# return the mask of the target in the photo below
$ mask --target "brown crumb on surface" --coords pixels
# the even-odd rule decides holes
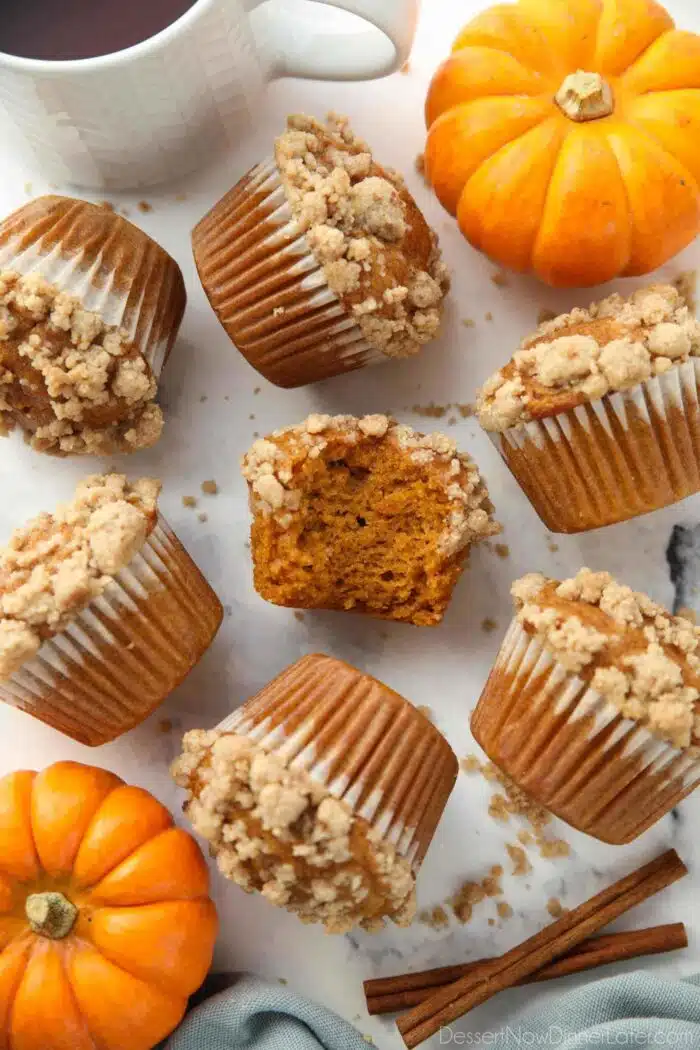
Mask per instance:
[[[508,287],[510,284],[510,280],[507,274],[501,270],[491,275],[490,279],[492,283],[498,287]]]
[[[546,542],[548,550],[552,553],[557,553],[560,549],[559,544],[554,541],[552,536],[548,535],[546,537]]]
[[[418,920],[424,925],[426,925],[436,931],[443,930],[449,926],[449,917],[445,909],[442,905],[438,905],[431,908],[422,910],[418,916]]]
[[[513,864],[513,869],[512,874],[515,876],[523,876],[528,874],[532,869],[530,862],[524,849],[520,846],[508,843],[506,846],[506,850]]]
[[[489,917],[487,921],[489,926],[495,926],[496,924],[496,919],[492,917]]]
[[[139,201],[137,206],[139,210],[143,213],[149,213],[153,211],[153,206],[149,202],[145,200]]]
[[[471,920],[474,906],[486,899],[486,893],[481,883],[473,881],[465,881],[451,900],[451,906],[454,914],[460,923],[465,924]]]
[[[505,901],[499,901],[496,906],[498,914],[501,919],[506,920],[513,916],[513,910],[509,903]]]
[[[208,514],[203,512],[202,512],[197,515],[199,523],[206,523],[208,520]]]
[[[697,625],[698,623],[698,618],[695,610],[686,606],[681,606],[676,610],[675,615],[683,618],[689,620],[692,624]]]
[[[469,774],[481,771],[481,763],[478,757],[472,754],[470,754],[461,759],[460,764],[462,771]]]
[[[537,320],[538,326],[553,320],[557,317],[557,311],[547,307],[543,307],[538,311]]]
[[[286,978],[284,978],[280,977],[279,979],[278,977],[278,983],[283,986],[287,986],[289,982]]]
[[[107,200],[103,200],[98,202],[99,206],[106,210],[113,212],[115,211],[115,206],[111,201]]]
[[[522,829],[517,832],[517,837],[520,843],[525,846],[531,845],[534,841],[534,837],[531,831],[527,829]]]
[[[411,65],[410,60],[407,60],[400,68],[399,72],[402,74],[408,74],[411,70]]]
[[[457,417],[453,415],[450,415],[447,421],[447,425],[450,426],[455,426],[457,423]]]
[[[461,320],[462,326],[466,328],[472,328],[476,327],[476,322],[471,318],[465,318]]]
[[[305,618],[304,613],[299,610],[295,610],[293,614],[295,619],[300,622],[304,622]]]
[[[491,633],[497,629],[498,625],[496,620],[486,617],[481,622],[481,629],[486,633]]]
[[[212,480],[206,480],[201,483],[201,488],[202,492],[208,495],[216,495],[219,491],[219,487],[215,480],[211,479]]]
[[[476,413],[476,405],[473,403],[461,403],[456,406],[462,418],[472,418]]]
[[[504,867],[500,864],[496,864],[491,867],[490,871],[490,875],[495,878],[500,878],[504,873]]]
[[[176,194],[174,198],[176,202],[185,202],[188,198],[188,194],[184,192]]]
[[[260,393],[261,389],[259,386],[253,389],[253,395],[257,395]]]
[[[432,722],[434,719],[434,715],[433,710],[430,706],[426,705],[422,705],[416,708],[420,713],[430,721]]]
[[[159,719],[158,725],[159,731],[164,734],[170,733],[174,729],[174,724],[172,720],[167,718]]]
[[[510,549],[507,544],[499,543],[494,544],[494,550],[496,554],[499,558],[505,559],[510,556]]]
[[[558,919],[564,914],[565,910],[559,898],[554,897],[550,897],[547,903],[547,910],[550,916],[554,919]]]
[[[447,413],[449,406],[439,405],[433,402],[424,405],[416,404],[412,405],[412,412],[417,415],[427,418],[443,418]]]
[[[492,312],[489,311],[485,313],[484,318],[487,322],[492,322],[494,318]]]
[[[558,838],[549,838],[542,836],[538,836],[537,841],[540,854],[544,859],[555,859],[568,857],[571,853],[571,847],[566,841]]]
[[[183,506],[189,508],[193,508],[197,506],[197,499],[190,495],[184,495],[182,498],[182,502]]]
[[[503,893],[503,889],[500,880],[502,873],[502,867],[501,869],[501,874],[495,875],[491,874],[483,879],[481,884],[486,896],[490,898],[498,896]]]

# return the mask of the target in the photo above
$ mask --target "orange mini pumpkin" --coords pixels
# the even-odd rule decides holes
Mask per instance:
[[[444,207],[458,218],[460,228],[472,244],[502,264],[520,271],[533,271],[546,282],[558,286],[594,285],[622,275],[640,275],[655,269],[691,242],[700,228],[700,36],[675,30],[672,18],[655,0],[520,0],[515,4],[493,7],[475,18],[458,36],[451,55],[434,76],[426,103],[427,128],[426,173]]]
[[[208,895],[208,868],[197,845],[186,832],[175,827],[170,813],[145,790],[124,784],[118,777],[101,769],[64,761],[38,773],[22,771],[0,778],[0,1050],[148,1050],[174,1029],[183,1016],[189,995],[200,985],[210,965],[217,928],[216,910]]]

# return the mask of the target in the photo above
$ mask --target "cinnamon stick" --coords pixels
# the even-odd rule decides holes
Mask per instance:
[[[686,930],[683,923],[675,923],[638,930],[599,936],[584,941],[569,953],[520,981],[519,985],[549,980],[594,969],[617,962],[684,949],[688,943]],[[423,1002],[438,990],[477,970],[493,960],[488,958],[465,964],[438,968],[394,977],[365,981],[364,987],[369,1015],[382,1015],[408,1009]]]
[[[449,1024],[503,990],[516,984],[567,953],[627,911],[687,874],[687,869],[674,850],[669,850],[653,861],[610,886],[508,952],[443,989],[439,989],[426,1000],[398,1019],[397,1025],[407,1047],[411,1050]]]

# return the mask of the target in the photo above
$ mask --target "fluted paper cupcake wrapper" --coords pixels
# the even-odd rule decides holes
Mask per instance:
[[[693,358],[627,391],[614,393],[551,417],[522,424],[490,437],[546,526],[553,532],[571,533],[609,525],[670,505],[700,490],[700,359]]]
[[[633,840],[662,817],[700,784],[700,754],[697,749],[679,749],[653,735],[637,722],[624,717],[614,705],[564,667],[514,620],[505,638],[493,670],[471,719],[474,737],[492,761],[536,801],[574,827],[610,844],[624,844]]]
[[[275,161],[271,159],[256,166],[206,215],[193,232],[194,256],[202,285],[223,327],[242,354],[266,379],[282,387],[297,387],[385,360],[385,355],[368,343],[355,319],[328,285],[322,269],[292,213]]]
[[[59,197],[43,197],[29,203],[14,213],[0,225],[0,270],[14,270],[24,275],[36,273],[80,301],[85,309],[99,314],[106,324],[123,328],[148,362],[154,375],[158,378],[177,335],[186,304],[184,281],[179,266],[160,246],[142,231],[110,210],[83,201]]]
[[[342,662],[326,656],[312,655],[299,660],[216,728],[247,736],[265,750],[280,755],[292,769],[302,770],[325,787],[332,796],[349,804],[356,817],[362,818],[418,870],[430,844],[458,773],[457,759],[441,733],[408,702],[380,682]]]
[[[0,698],[38,718],[76,740],[93,746],[108,742],[137,725],[150,714],[185,677],[210,645],[222,619],[222,605],[191,558],[165,521],[160,517],[143,547],[98,596],[59,633],[44,642],[36,656],[4,682],[0,682]]]

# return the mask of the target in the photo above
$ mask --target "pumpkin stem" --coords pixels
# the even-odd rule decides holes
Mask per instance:
[[[60,892],[44,892],[27,896],[25,904],[25,912],[31,928],[34,933],[53,939],[62,939],[70,933],[78,916],[78,908]]]
[[[567,76],[555,96],[555,101],[566,116],[575,121],[582,122],[598,119],[611,115],[614,110],[614,99],[611,87],[600,74],[580,70]]]

